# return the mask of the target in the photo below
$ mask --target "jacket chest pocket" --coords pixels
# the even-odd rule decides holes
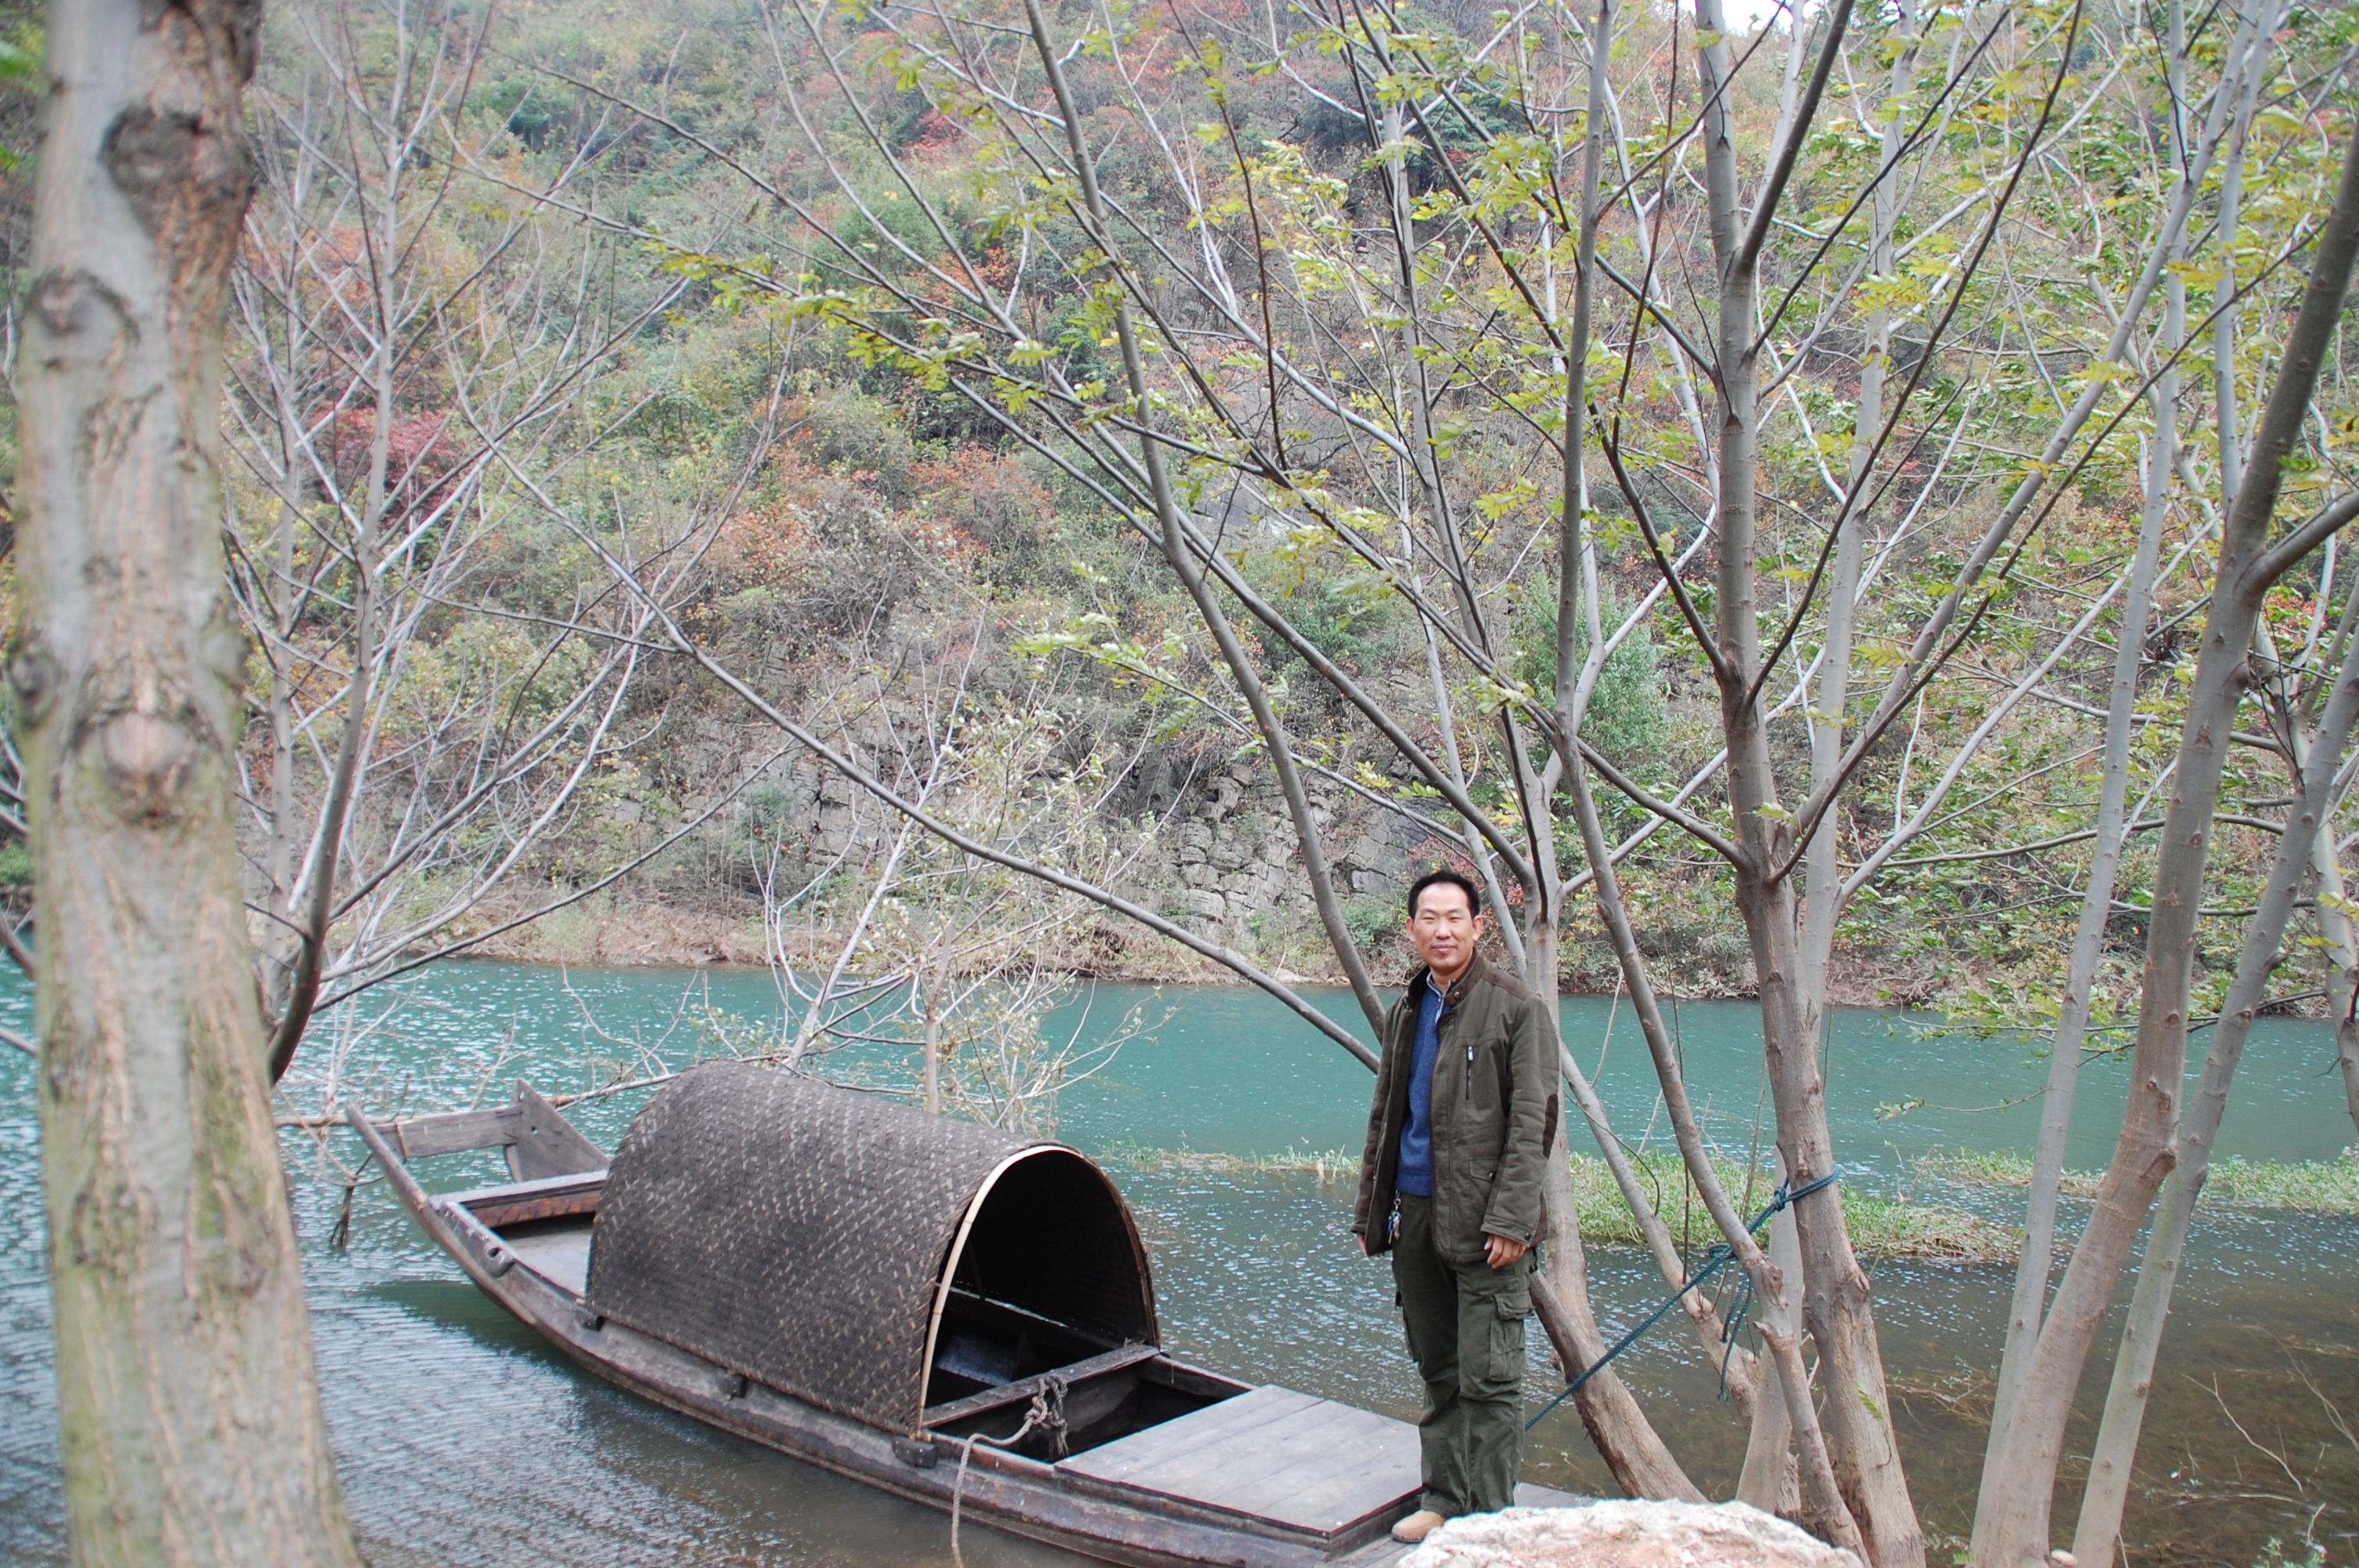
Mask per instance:
[[[1501,1106],[1497,1046],[1486,1044],[1478,1045],[1471,1041],[1455,1044],[1456,1064],[1462,1075],[1461,1090],[1463,1103],[1472,1113],[1485,1118],[1495,1116]]]

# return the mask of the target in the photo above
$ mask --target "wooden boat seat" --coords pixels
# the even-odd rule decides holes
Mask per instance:
[[[524,1182],[604,1170],[607,1156],[567,1121],[558,1108],[520,1078],[509,1106],[382,1121],[373,1125],[406,1163],[441,1154],[495,1147],[503,1148],[513,1178]]]
[[[1134,1344],[1044,1373],[994,1385],[973,1395],[927,1408],[921,1424],[929,1430],[948,1429],[957,1422],[1013,1405],[1027,1404],[1046,1387],[1052,1377],[1062,1379],[1069,1387],[1085,1384],[1092,1379],[1158,1358],[1162,1352],[1155,1346]]]

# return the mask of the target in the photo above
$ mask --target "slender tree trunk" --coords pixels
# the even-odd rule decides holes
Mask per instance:
[[[1585,761],[1575,755],[1565,774],[1594,876],[1597,906],[1613,939],[1653,1060],[1674,1134],[1692,1182],[1759,1296],[1783,1298],[1788,1284],[1753,1238],[1716,1178],[1679,1069],[1674,1048],[1643,966],[1587,782]],[[1864,1543],[1831,1463],[1797,1336],[1784,1332],[1778,1323],[1765,1316],[1758,1323],[1775,1373],[1772,1385],[1758,1391],[1785,1404],[1801,1451],[1801,1478],[1812,1520],[1836,1543],[1859,1551]]]
[[[2336,1047],[2348,1110],[2355,1129],[2359,1130],[2359,964],[2345,967],[2343,998],[2336,1030]]]
[[[223,308],[251,178],[241,95],[254,66],[259,5],[216,0],[147,6],[126,0],[60,0],[49,18],[49,119],[39,170],[22,387],[28,522],[19,555],[27,627],[10,674],[23,708],[36,882],[43,915],[38,1006],[45,1048],[40,1096],[68,1532],[82,1564],[357,1564],[321,1415],[297,1246],[267,1099],[264,1042],[231,816],[242,648],[223,589],[218,409]]]
[[[1812,795],[1832,788],[1843,758],[1844,720],[1852,675],[1852,650],[1867,509],[1866,476],[1884,420],[1883,393],[1891,361],[1891,314],[1881,303],[1868,316],[1852,441],[1846,462],[1847,502],[1838,520],[1833,574],[1829,591],[1815,713],[1810,718]],[[1843,880],[1838,865],[1838,836],[1830,821],[1812,837],[1804,856],[1805,896],[1801,985],[1807,1033],[1815,1040],[1822,1034],[1827,983]],[[1904,144],[1905,102],[1910,91],[1916,49],[1914,7],[1903,3],[1894,26],[1900,38],[1887,82],[1880,168],[1887,171],[1874,191],[1869,270],[1879,278],[1896,273],[1897,169]],[[1799,60],[1788,68],[1789,98]]]
[[[2243,463],[2235,379],[2235,345],[2240,310],[2239,280],[2231,251],[2215,288],[2213,323],[2213,391],[2220,485],[2223,505],[2232,505],[2241,484]],[[2245,73],[2219,180],[2216,232],[2223,235],[2236,233],[2240,221],[2242,175],[2256,98],[2265,73],[2254,70]]]
[[[1737,1500],[1781,1516],[1792,1517],[1800,1511],[1801,1498],[1790,1415],[1783,1400],[1773,1398],[1756,1400],[1745,1457],[1736,1493]],[[1796,1306],[1796,1287],[1804,1271],[1794,1217],[1789,1209],[1772,1216],[1768,1256],[1779,1287],[1767,1295],[1756,1292],[1755,1312],[1775,1333],[1798,1336],[1802,1330]],[[1777,1170],[1781,1183],[1788,1178],[1781,1162]]]
[[[920,982],[924,987],[924,1105],[928,1115],[940,1115],[942,1107],[940,1088],[940,995],[941,978],[938,968]]]
[[[2337,1055],[2346,1103],[2355,1129],[2359,1130],[2359,936],[2351,919],[2331,902],[2347,899],[2346,884],[2335,846],[2332,821],[2335,803],[2331,800],[2312,846],[2312,860],[2319,880],[2318,918],[2338,977],[2334,993]]]
[[[1549,1246],[1559,1250],[1560,1264],[1533,1274],[1535,1310],[1569,1379],[1602,1359],[1606,1347],[1587,1293],[1585,1259],[1577,1227],[1571,1220],[1571,1196],[1561,1119],[1552,1142],[1545,1194],[1551,1222]],[[1704,1501],[1706,1497],[1685,1474],[1614,1370],[1608,1367],[1576,1392],[1572,1399],[1592,1443],[1625,1494],[1633,1498]]]
[[[2035,1347],[2013,1422],[1999,1446],[1987,1506],[1978,1511],[1972,1556],[1983,1568],[2037,1568],[2048,1556],[2055,1476],[2074,1394],[2093,1336],[2157,1192],[2177,1158],[2176,1135],[2187,1044],[2187,1010],[2212,816],[2235,715],[2248,679],[2247,658],[2261,600],[2272,580],[2267,541],[2279,490],[2281,464],[2306,420],[2323,353],[2332,342],[2359,245],[2359,136],[2347,151],[2335,202],[2318,240],[2310,281],[2256,434],[2250,466],[2223,527],[2209,616],[2190,695],[2157,868],[2127,1105],[2114,1157]]]
[[[2082,1563],[2111,1563],[2114,1558],[2153,1375],[2193,1212],[2208,1172],[2209,1152],[2223,1118],[2234,1073],[2278,959],[2282,938],[2322,826],[2331,815],[2333,778],[2359,711],[2359,643],[2354,643],[2319,730],[2311,741],[2297,804],[2288,811],[2268,883],[2245,935],[2237,972],[2212,1037],[2198,1089],[2182,1122],[2178,1156],[2149,1236],[2116,1358],[2074,1537],[2074,1553]]]
[[[302,883],[308,899],[284,1007],[273,1026],[268,1062],[274,1084],[290,1068],[318,1000],[335,905],[334,892],[350,813],[365,765],[364,749],[373,726],[372,697],[375,665],[379,537],[387,505],[391,433],[397,412],[395,377],[402,329],[395,295],[402,241],[398,195],[405,148],[396,145],[369,192],[369,215],[364,238],[373,260],[371,387],[374,416],[362,510],[352,545],[351,668],[344,729]]]
[[[1595,287],[1599,185],[1614,106],[1609,65],[1616,18],[1614,0],[1601,0],[1589,37],[1588,76],[1572,313],[1566,335],[1562,471],[1560,514],[1554,719],[1560,743],[1548,777],[1551,784],[1568,779],[1581,763],[1577,744],[1587,708],[1606,658],[1594,546],[1586,532],[1585,437],[1587,427],[1586,359],[1592,333]],[[1567,1084],[1661,1272],[1671,1284],[1682,1283],[1686,1275],[1666,1227],[1641,1189],[1609,1127],[1603,1107],[1567,1051],[1561,1064]],[[1729,1382],[1742,1413],[1749,1419],[1758,1381],[1756,1359],[1744,1346],[1727,1346]],[[1726,1325],[1701,1292],[1690,1292],[1680,1303],[1710,1353],[1723,1348]],[[1562,881],[1550,857],[1543,856],[1537,869],[1547,887],[1551,937],[1564,917]]]
[[[1574,303],[1567,331],[1562,507],[1559,544],[1559,635],[1554,713],[1560,743],[1551,775],[1578,762],[1575,745],[1584,697],[1576,645],[1584,565],[1591,559],[1582,535],[1583,380],[1593,304],[1597,196],[1610,84],[1608,68],[1614,21],[1614,0],[1602,0],[1588,42],[1588,116],[1584,133]],[[1549,1236],[1535,1302],[1568,1379],[1577,1376],[1605,1353],[1588,1295],[1585,1263],[1573,1202],[1569,1159],[1570,1114],[1554,1117],[1545,1189]],[[1702,1501],[1703,1494],[1683,1470],[1616,1374],[1609,1368],[1582,1387],[1573,1399],[1593,1444],[1628,1496]],[[1545,1000],[1553,1027],[1560,1026],[1558,936],[1564,914],[1562,882],[1552,845],[1543,838],[1535,847],[1536,914],[1525,959],[1527,981]],[[1563,1046],[1558,1028],[1560,1066],[1571,1069],[1565,1079],[1595,1129],[1603,1112]],[[1432,630],[1428,627],[1429,664],[1446,721],[1447,709]],[[1406,188],[1396,188],[1397,221],[1407,222]],[[1489,854],[1479,854],[1488,886],[1496,889]],[[1525,778],[1526,788],[1545,798],[1548,787]],[[1450,762],[1454,778],[1459,766],[1453,744]],[[1469,850],[1482,849],[1469,827]],[[1642,1225],[1652,1214],[1641,1206]]]
[[[1859,371],[1859,402],[1852,420],[1852,451],[1843,470],[1851,496],[1835,523],[1835,572],[1826,598],[1826,640],[1819,658],[1819,704],[1810,725],[1810,786],[1814,796],[1834,786],[1843,761],[1843,726],[1852,687],[1852,636],[1866,513],[1866,476],[1885,416],[1885,374],[1892,362],[1892,313],[1878,308],[1868,318],[1868,348]],[[1847,1460],[1845,1491],[1879,1566],[1922,1559],[1922,1544],[1884,1410],[1883,1362],[1868,1323],[1864,1350],[1873,1362],[1873,1418],[1860,1421],[1847,1383],[1832,1379],[1827,1435]],[[1826,977],[1835,951],[1835,924],[1843,915],[1843,881],[1834,821],[1822,818],[1802,858],[1805,892],[1793,989],[1799,1046],[1810,1052],[1810,1081],[1817,1082],[1826,1021]],[[1871,247],[1872,271],[1887,276],[1895,267],[1896,182],[1906,99],[1916,62],[1913,10],[1905,4],[1896,20],[1901,38],[1885,97],[1884,178],[1877,181]],[[1761,1428],[1767,1417],[1757,1417],[1745,1470],[1756,1488],[1773,1481],[1768,1454],[1759,1450],[1777,1434]],[[1866,1322],[1866,1273],[1831,1256],[1838,1278],[1857,1282],[1839,1294]],[[1733,467],[1725,459],[1721,470],[1745,489],[1745,528],[1749,528],[1753,467]],[[1830,1311],[1825,1321],[1840,1342],[1857,1342],[1848,1311]],[[1831,1355],[1821,1338],[1821,1363],[1837,1373],[1860,1347]],[[1809,1116],[1823,1120],[1823,1098],[1797,1084]],[[1753,369],[1746,362],[1740,376],[1749,411]],[[1839,1227],[1840,1205],[1817,1205],[1821,1213],[1832,1208]],[[1777,1127],[1787,1124],[1781,1098]],[[1806,1265],[1801,1278],[1820,1280]],[[1800,62],[1788,65],[1788,83]]]
[[[298,684],[288,666],[300,594],[297,585],[297,543],[306,490],[304,438],[291,397],[281,397],[278,425],[280,470],[275,546],[277,582],[264,586],[257,611],[266,610],[271,627],[266,654],[271,677],[266,701],[271,759],[271,826],[266,854],[268,917],[263,925],[264,992],[266,1008],[282,1011],[295,950],[292,892],[295,844],[292,828],[296,818],[294,701]],[[288,304],[285,328],[288,362],[296,363],[302,301],[297,291],[298,270],[291,259],[278,286]]]
[[[1621,1195],[1638,1227],[1646,1248],[1667,1282],[1678,1286],[1689,1277],[1675,1241],[1611,1128],[1603,1103],[1570,1053],[1560,1048],[1560,1068]],[[1760,1372],[1758,1358],[1742,1344],[1730,1345],[1724,1319],[1701,1289],[1687,1292],[1680,1303],[1697,1334],[1703,1352],[1723,1368],[1728,1391],[1742,1418],[1755,1420]]]
[[[2347,888],[2333,826],[2334,815],[2343,796],[2339,795],[2329,801],[2312,846],[2312,860],[2318,875],[2317,914],[2321,935],[2327,943],[2338,979],[2334,997],[2337,1054],[2348,1112],[2359,1130],[2359,930],[2346,911]],[[2345,590],[2345,603],[2336,630],[2334,646],[2338,650],[2347,645],[2359,627],[2359,581]]]
[[[2101,795],[2090,869],[2069,963],[2067,986],[2050,1046],[2050,1067],[2035,1147],[2033,1177],[1996,1390],[1983,1484],[1984,1507],[1996,1472],[1988,1461],[2002,1450],[2042,1321],[2052,1264],[2064,1162],[2089,1013],[2125,838],[2129,748],[2147,618],[2153,604],[2160,545],[2175,459],[2177,376],[2166,372],[2155,389],[2156,429],[2146,469],[2145,503],[2118,633],[2101,769]]]
[[[1712,250],[1720,265],[1715,345],[1719,396],[1720,552],[1714,616],[1729,795],[1741,855],[1734,881],[1755,963],[1780,1153],[1797,1183],[1831,1173],[1835,1165],[1815,1040],[1808,1032],[1799,987],[1803,965],[1792,880],[1777,870],[1790,849],[1756,685],[1760,676],[1757,563],[1758,401],[1757,277],[1739,213],[1734,116],[1725,101],[1732,68],[1718,0],[1697,0],[1698,28],[1720,37],[1699,52],[1707,103],[1702,136]],[[1925,1544],[1901,1467],[1865,1276],[1857,1262],[1839,1201],[1800,1205],[1797,1218],[1804,1261],[1803,1319],[1818,1346],[1826,1391],[1823,1426],[1835,1476],[1874,1568],[1922,1568]],[[1841,45],[1832,27],[1825,49]]]
[[[1839,517],[1815,713],[1810,720],[1812,795],[1832,787],[1843,761],[1845,714],[1850,694],[1855,612],[1866,521],[1867,472],[1884,419],[1883,393],[1890,362],[1891,313],[1881,306],[1870,313],[1846,474],[1849,497]],[[1796,989],[1801,1012],[1800,1036],[1819,1056],[1824,1031],[1829,968],[1843,900],[1835,822],[1824,818],[1804,851],[1804,903]],[[1874,199],[1870,266],[1877,276],[1890,276],[1896,268],[1894,240],[1897,204],[1894,187],[1915,56],[1913,8],[1902,5],[1896,25],[1903,38],[1892,65],[1886,103],[1882,168],[1891,171],[1877,185]],[[1767,1411],[1756,1413],[1744,1483],[1757,1490],[1792,1486],[1781,1454],[1773,1469],[1768,1447],[1790,1435],[1790,1423],[1777,1423]],[[1786,1316],[1790,1291],[1764,1301],[1765,1322]],[[1791,1216],[1775,1217],[1793,1230]],[[1799,1233],[1789,1238],[1799,1259]],[[1799,59],[1788,69],[1789,82],[1799,68]]]

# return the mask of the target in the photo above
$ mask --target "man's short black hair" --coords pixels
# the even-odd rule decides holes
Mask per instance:
[[[1453,868],[1442,867],[1429,871],[1418,878],[1408,889],[1407,906],[1409,919],[1416,919],[1419,900],[1424,891],[1435,885],[1453,885],[1464,892],[1470,915],[1479,916],[1483,912],[1482,894],[1476,883],[1468,876]]]

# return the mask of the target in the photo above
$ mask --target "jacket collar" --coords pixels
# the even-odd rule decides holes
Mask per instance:
[[[1488,965],[1478,949],[1473,956],[1468,966],[1442,993],[1445,1006],[1453,1009],[1459,1007],[1473,986],[1487,976]],[[1433,978],[1430,968],[1420,968],[1411,983],[1410,990],[1421,1007],[1424,993],[1430,988]]]

